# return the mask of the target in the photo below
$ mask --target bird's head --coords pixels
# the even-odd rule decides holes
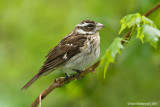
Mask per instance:
[[[104,25],[100,23],[97,23],[93,21],[87,20],[82,21],[80,24],[77,24],[74,30],[77,34],[95,34],[96,33],[103,28],[104,28]]]

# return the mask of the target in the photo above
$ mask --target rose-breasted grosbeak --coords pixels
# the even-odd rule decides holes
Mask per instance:
[[[61,40],[59,44],[52,49],[46,57],[46,60],[37,74],[21,89],[25,89],[27,88],[40,77],[44,75],[48,74],[56,69],[60,69],[62,71],[66,73],[71,73],[76,71],[77,73],[84,70],[85,69],[91,65],[96,61],[100,54],[100,40],[99,33],[98,31],[104,27],[104,25],[93,21],[88,20],[84,20],[86,21],[83,21],[79,24],[75,26],[74,30]]]

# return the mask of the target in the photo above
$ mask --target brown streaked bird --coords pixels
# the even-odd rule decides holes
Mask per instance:
[[[81,23],[76,25],[74,29],[74,30],[61,40],[59,44],[52,49],[51,49],[49,53],[46,57],[46,60],[38,72],[21,90],[26,89],[34,82],[40,77],[44,75],[48,74],[57,69],[61,70],[62,71],[66,74],[66,78],[69,76],[68,73],[78,72],[76,73],[78,74],[85,69],[90,66],[96,61],[100,54],[100,43],[99,30],[101,30],[104,26],[103,24],[97,23],[93,21],[87,20],[85,20],[81,22]]]

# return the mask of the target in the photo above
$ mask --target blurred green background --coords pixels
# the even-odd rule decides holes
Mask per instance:
[[[142,14],[148,11],[152,7],[160,1],[158,0],[1,0],[0,5],[0,107],[28,107],[38,95],[54,81],[54,79],[65,75],[56,71],[46,76],[41,78],[37,81],[26,91],[19,91],[22,87],[39,69],[45,59],[45,56],[51,48],[52,48],[65,36],[72,31],[76,24],[80,23],[82,20],[89,19],[102,23],[107,27],[100,31],[101,39],[101,57],[117,35],[120,28],[120,19],[125,15],[138,12]],[[133,38],[128,44],[125,44],[125,48],[119,56],[117,57],[116,64],[111,64],[106,75],[106,79],[103,78],[103,72],[101,67],[95,74],[90,73],[83,79],[74,81],[62,87],[55,90],[46,97],[42,103],[42,107],[127,107],[129,102],[157,102],[160,107],[160,83],[159,85],[160,77],[160,43],[158,43],[158,49],[156,50],[148,44],[142,44],[141,41]],[[158,28],[160,29],[160,9],[148,17],[155,22]]]

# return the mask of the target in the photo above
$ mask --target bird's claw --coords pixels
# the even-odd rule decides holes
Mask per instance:
[[[76,76],[78,80],[79,79],[79,75],[82,71],[83,73],[83,71],[75,69],[72,69],[76,72],[77,72]],[[83,76],[82,78],[84,78]]]
[[[64,82],[68,84],[69,82],[70,81],[65,81],[71,77],[69,74],[65,73],[66,77],[65,75]]]

